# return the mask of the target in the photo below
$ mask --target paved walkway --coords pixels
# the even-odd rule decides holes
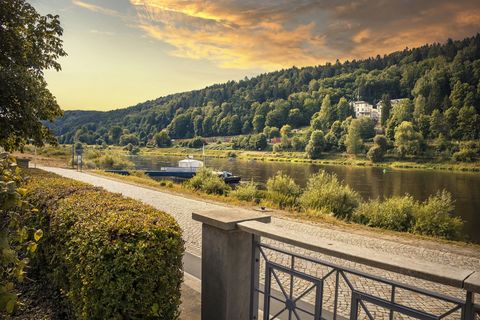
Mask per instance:
[[[394,254],[407,257],[455,267],[472,269],[480,271],[480,253],[473,250],[467,250],[447,245],[438,245],[424,241],[409,240],[405,241],[398,241],[393,237],[376,233],[358,232],[299,222],[273,217],[271,222],[276,226],[291,231],[310,235],[327,240],[333,240],[363,248],[367,248],[390,254]],[[229,209],[227,205],[192,199],[125,183],[98,176],[66,169],[47,167],[43,167],[42,169],[104,188],[109,191],[119,193],[151,205],[172,215],[182,227],[187,251],[200,256],[201,252],[201,224],[191,219],[191,212],[208,209]],[[295,248],[296,252],[340,263],[391,279],[407,283],[414,283],[419,286],[454,295],[461,297],[462,292],[454,289],[423,281],[409,279],[408,277],[348,262]],[[316,274],[320,272],[317,267],[310,265],[303,266],[309,273]],[[425,304],[424,298],[418,298],[412,306]],[[288,264],[286,258],[278,256],[273,256],[277,261]],[[370,286],[358,280],[358,284],[363,287]],[[288,277],[281,277],[283,281],[288,282]],[[380,290],[376,285],[370,289]],[[342,309],[348,310],[348,305],[344,305]],[[276,245],[286,246],[277,242]],[[330,304],[326,300],[326,305]]]

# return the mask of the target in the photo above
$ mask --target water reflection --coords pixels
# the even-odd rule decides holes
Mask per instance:
[[[444,171],[388,169],[384,172],[383,168],[343,166],[338,166],[277,162],[268,162],[252,160],[224,159],[207,158],[206,163],[208,167],[229,171],[241,176],[243,181],[252,179],[257,182],[265,182],[279,171],[282,171],[295,179],[298,184],[305,186],[308,179],[311,175],[322,169],[335,174],[362,195],[363,199],[389,197],[393,195],[402,195],[407,193],[419,200],[424,200],[441,189],[445,189],[451,193],[456,202],[455,214],[461,217],[466,221],[465,228],[466,235],[473,241],[480,243],[480,175],[473,173],[451,172]],[[164,166],[176,165],[180,157],[172,157],[162,156],[154,157],[136,156],[132,158],[138,170],[157,170]]]

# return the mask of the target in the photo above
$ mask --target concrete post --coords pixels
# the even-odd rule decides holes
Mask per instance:
[[[201,315],[203,320],[242,320],[250,318],[251,306],[252,276],[256,273],[251,263],[255,257],[252,248],[253,241],[255,236],[250,233],[237,229],[237,223],[252,220],[263,222],[270,222],[270,216],[264,215],[251,211],[234,209],[228,212],[215,210],[191,214],[193,219],[202,222],[202,298]]]

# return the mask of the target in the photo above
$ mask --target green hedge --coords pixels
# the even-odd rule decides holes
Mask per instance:
[[[181,229],[172,217],[149,206],[113,193],[52,174],[39,171],[31,171],[31,177],[27,186],[29,199],[40,211],[32,214],[31,221],[42,227],[45,233],[35,263],[39,267],[46,267],[47,275],[52,283],[63,295],[72,317],[79,319],[174,319],[178,317],[180,300],[180,288],[183,277],[182,266],[182,257],[184,250]]]

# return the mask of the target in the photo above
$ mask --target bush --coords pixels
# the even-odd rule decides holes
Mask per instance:
[[[409,231],[414,224],[415,211],[418,210],[418,203],[409,195],[402,196],[404,197],[396,196],[392,197],[382,202],[381,200],[377,199],[362,203],[358,209],[354,213],[352,219],[356,222],[370,226],[399,231]]]
[[[383,135],[376,135],[374,138],[374,144],[378,146],[383,150],[381,151],[387,151],[388,147],[388,142],[385,136]]]
[[[301,188],[296,184],[292,178],[285,174],[284,175],[280,170],[275,176],[268,179],[267,184],[267,189],[266,196],[268,200],[277,205],[282,209],[287,208],[292,208],[297,206],[298,202],[298,198],[301,193]]]
[[[256,184],[252,181],[250,181],[250,182],[239,185],[235,190],[231,192],[231,195],[239,200],[244,201],[256,201],[262,198],[262,193],[259,189],[258,191]]]
[[[182,280],[182,258],[184,247],[180,228],[172,217],[151,207],[113,193],[52,174],[35,171],[28,185],[28,199],[38,206],[39,212],[30,216],[31,221],[41,225],[46,232],[36,259],[35,265],[47,268],[50,281],[64,296],[73,318],[82,319],[173,319],[179,316],[178,308],[180,301],[180,287]]]
[[[107,169],[118,170],[124,170],[130,168],[134,166],[132,162],[120,156],[112,154],[106,154],[98,158],[93,160],[93,162],[97,168]],[[87,167],[91,167],[87,164],[86,163]]]
[[[372,146],[367,153],[367,156],[369,160],[375,163],[375,162],[379,162],[383,161],[384,153],[384,152],[380,146],[376,145],[374,146]]]
[[[350,218],[355,208],[357,208],[361,201],[361,197],[353,190],[348,186],[341,183],[335,174],[330,174],[322,170],[308,179],[307,188],[300,198],[300,203],[305,210],[310,209],[317,210],[328,209],[336,218],[346,219]]]
[[[456,240],[462,239],[461,233],[463,226],[463,221],[458,217],[453,217],[453,213],[455,206],[450,193],[444,190],[442,192],[438,192],[435,196],[431,196],[420,206],[419,210],[415,212],[415,223],[412,230],[414,233]]]
[[[226,195],[231,189],[221,178],[214,174],[211,170],[204,168],[200,168],[197,172],[195,176],[190,179],[186,184],[189,187],[195,190],[199,190],[208,193],[206,194],[211,194]]]

